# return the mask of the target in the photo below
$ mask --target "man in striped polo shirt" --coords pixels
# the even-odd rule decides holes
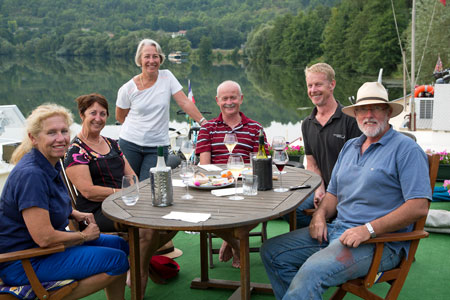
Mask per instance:
[[[228,80],[221,83],[217,89],[216,101],[219,107],[221,112],[218,117],[213,119],[202,125],[198,137],[196,147],[196,154],[200,154],[200,164],[226,164],[230,154],[224,143],[224,138],[226,133],[235,133],[239,141],[233,150],[233,155],[241,155],[245,163],[249,163],[250,152],[258,152],[258,140],[259,132],[262,128],[261,124],[246,117],[240,110],[240,106],[243,102],[243,95],[241,91],[240,85],[236,82]],[[228,261],[233,257],[232,266],[236,268],[240,268],[239,243],[231,234],[227,235],[221,234],[220,236],[224,241],[219,252],[219,261]],[[267,142],[265,138],[265,145],[266,151],[268,154]]]
[[[243,102],[244,97],[241,91],[240,85],[236,82],[228,80],[222,83],[218,86],[217,91],[216,101],[221,111],[218,117],[211,120],[204,124],[200,129],[196,147],[196,154],[200,154],[200,164],[226,164],[230,154],[224,143],[225,134],[230,133],[235,133],[238,139],[238,143],[233,150],[233,154],[242,156],[245,163],[249,163],[250,152],[258,152],[258,138],[259,132],[262,128],[261,124],[245,116],[240,110],[240,106]],[[268,153],[267,145],[266,141],[266,152]]]

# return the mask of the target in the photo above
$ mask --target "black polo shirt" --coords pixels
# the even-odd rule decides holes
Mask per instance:
[[[342,112],[342,106],[338,101],[338,106],[335,112],[324,126],[323,126],[316,120],[317,108],[315,107],[310,115],[303,120],[302,125],[302,132],[305,150],[305,154],[313,156],[321,172],[326,187],[327,187],[331,177],[332,170],[336,162],[341,149],[347,140],[361,135],[362,134],[357,125],[356,119],[347,115]]]

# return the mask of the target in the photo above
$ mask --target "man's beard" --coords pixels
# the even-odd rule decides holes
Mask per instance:
[[[358,121],[358,126],[361,131],[365,135],[368,137],[376,137],[383,133],[388,125],[388,121],[389,117],[386,115],[383,121],[381,122],[374,118],[366,118],[362,121],[361,125]],[[370,126],[366,127],[365,124],[367,122],[371,122],[376,123],[375,127]]]

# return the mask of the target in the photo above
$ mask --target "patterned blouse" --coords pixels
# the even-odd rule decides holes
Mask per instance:
[[[106,141],[110,148],[110,152],[105,155],[103,155],[95,151],[80,139],[75,136],[65,156],[64,163],[64,167],[67,169],[74,165],[88,165],[92,180],[94,185],[109,187],[118,189],[121,188],[121,181],[124,174],[125,164],[124,158],[117,141],[111,138],[101,137]],[[76,205],[79,211],[95,213],[99,210],[101,211],[101,206],[102,202],[92,201],[86,198],[79,192]]]

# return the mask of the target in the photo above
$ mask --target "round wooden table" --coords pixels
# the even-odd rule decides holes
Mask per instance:
[[[249,231],[259,223],[278,218],[289,213],[291,230],[295,228],[295,208],[320,185],[321,179],[318,175],[300,168],[285,167],[287,173],[283,175],[283,185],[288,187],[296,185],[309,184],[311,188],[295,190],[282,193],[277,193],[272,190],[266,191],[259,191],[257,196],[244,196],[244,200],[236,201],[230,200],[226,197],[213,196],[209,190],[190,188],[190,193],[195,197],[190,200],[184,200],[180,197],[186,192],[184,187],[174,187],[174,202],[172,206],[166,207],[153,207],[151,203],[150,180],[148,179],[140,183],[140,198],[135,206],[127,206],[122,202],[120,192],[114,194],[105,199],[102,205],[103,213],[114,221],[128,226],[130,250],[131,288],[132,300],[141,300],[140,279],[139,261],[139,237],[138,228],[150,228],[160,230],[200,231],[201,277],[193,280],[190,287],[203,289],[211,287],[237,289],[237,291],[231,298],[249,299],[251,290],[266,292],[271,290],[270,285],[254,284],[250,282],[249,255]],[[208,279],[207,233],[231,232],[240,242],[241,277],[240,285],[230,281]],[[168,214],[172,211],[195,213],[206,213],[211,214],[210,218],[204,222],[194,223],[184,221],[164,219],[161,217]],[[176,170],[172,175],[172,179],[180,179]],[[202,173],[208,174],[220,172],[206,172],[199,169]],[[279,181],[274,181],[274,187],[279,186]]]

